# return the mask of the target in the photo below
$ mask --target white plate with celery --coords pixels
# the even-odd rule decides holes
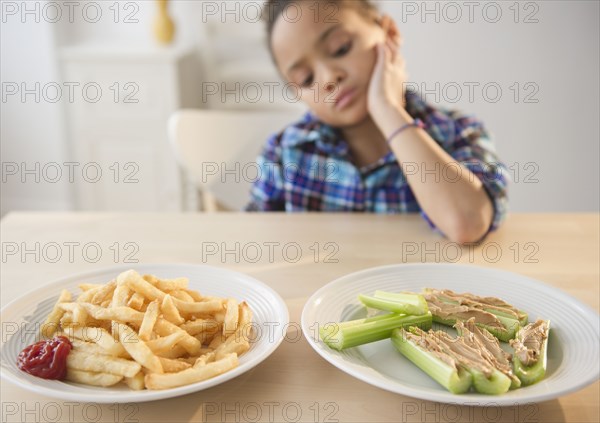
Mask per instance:
[[[505,271],[453,264],[408,264],[372,268],[339,278],[319,290],[307,301],[302,314],[302,329],[311,346],[324,358],[339,369],[367,383],[389,391],[412,397],[439,402],[480,406],[522,404],[545,401],[574,392],[598,380],[600,356],[599,316],[595,311],[560,290],[530,278]]]

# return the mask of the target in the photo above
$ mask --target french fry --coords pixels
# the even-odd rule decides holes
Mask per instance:
[[[84,283],[82,283],[78,285],[79,289],[84,292],[93,289],[98,289],[102,287],[104,285],[100,284]]]
[[[202,301],[219,301],[223,303],[227,301],[227,300],[228,299],[219,297],[213,296],[203,296],[202,299],[203,297]]]
[[[180,358],[178,359],[188,363],[193,366],[198,360],[199,359],[213,352],[213,351],[207,348],[202,348],[199,355],[195,356],[191,356]],[[206,357],[203,359],[206,360]],[[206,364],[206,361],[203,362]],[[214,359],[214,354],[213,357]]]
[[[183,361],[191,365],[192,366],[199,357],[200,356],[189,356],[187,357],[177,359]]]
[[[97,344],[93,342],[88,342],[74,337],[70,337],[70,341],[74,350],[75,350],[89,354],[101,355],[105,355],[112,356],[108,351],[101,347]],[[68,334],[63,334],[66,336]]]
[[[65,302],[71,301],[71,293],[67,290],[62,290],[60,295],[52,310],[40,328],[41,336],[45,338],[50,338],[58,329],[60,325],[60,321],[64,313],[64,309],[59,306]]]
[[[234,353],[238,356],[240,356],[249,350],[250,346],[247,340],[243,338],[238,338],[235,334],[232,335],[224,342],[214,351],[216,360],[219,360],[229,354]]]
[[[173,348],[182,340],[184,336],[183,332],[178,331],[171,334],[167,336],[158,338],[153,340],[146,341],[147,346],[156,354],[167,351]]]
[[[157,288],[163,291],[173,291],[186,289],[188,287],[189,279],[184,277],[172,279],[158,279],[156,285]]]
[[[134,377],[137,373],[141,371],[141,365],[134,361],[121,358],[102,355],[89,354],[85,352],[74,349],[67,355],[67,368],[91,372],[115,374],[125,377]]]
[[[226,311],[225,310],[221,310],[215,313],[214,313],[213,317],[217,323],[221,324],[222,325],[224,323]]]
[[[173,358],[173,359],[188,355],[188,353],[185,348],[184,349],[181,345],[177,344],[169,349],[160,350],[154,353],[158,356],[164,358]],[[202,352],[202,349],[198,350]]]
[[[190,288],[188,278],[160,279],[152,275],[141,275],[134,270],[127,270],[106,284],[79,283],[80,294],[73,300],[69,291],[64,290],[40,329],[40,334],[47,339],[57,333],[69,337],[73,348],[67,358],[67,381],[105,387],[122,382],[132,390],[153,389],[165,389],[205,380],[229,370],[238,365],[238,357],[250,349],[249,335],[242,329],[251,324],[252,314],[247,304],[236,300],[203,295]]]
[[[109,332],[102,328],[86,327],[84,328],[65,328],[64,330],[69,338],[76,338],[88,342],[94,342],[109,353],[111,355],[122,357],[129,355],[121,343],[112,336]]]
[[[244,327],[251,324],[252,322],[252,312],[250,308],[247,303],[244,301],[239,305],[240,310],[239,313],[239,326],[243,328]]]
[[[102,289],[103,285],[102,285],[86,290],[82,293],[80,294],[76,300],[76,302],[87,302],[87,303],[91,302],[93,298],[100,289]]]
[[[139,331],[139,337],[144,341],[150,340],[150,337],[153,330],[158,317],[159,307],[158,301],[152,301],[148,306],[144,315]]]
[[[190,320],[180,325],[180,329],[181,328],[191,335],[194,336],[205,332],[213,334],[219,331],[220,326],[215,320],[207,319],[197,319],[195,320]]]
[[[193,302],[195,301],[193,297],[187,292],[184,290],[174,290],[170,292],[171,296],[185,302]]]
[[[236,331],[236,337],[242,337],[249,342],[251,341],[253,329],[252,324],[252,312],[250,308],[244,300],[239,306],[239,318],[238,327]]]
[[[144,313],[138,311],[125,306],[106,308],[89,303],[80,303],[86,310],[90,316],[97,320],[113,320],[122,323],[128,323],[132,322],[140,324],[142,323],[144,317]]]
[[[174,303],[173,296],[172,298],[168,293],[163,299],[161,306],[161,311],[164,318],[174,324],[179,325],[183,324],[186,321],[181,316],[177,308]]]
[[[162,366],[158,357],[152,353],[150,349],[129,326],[118,323],[119,338],[121,343],[127,352],[139,363],[146,368],[155,373],[163,373]]]
[[[107,320],[97,320],[92,318],[88,320],[91,321],[98,322],[92,327],[101,328],[108,332],[112,332],[113,321]]]
[[[236,330],[238,326],[239,314],[238,302],[234,299],[228,299],[226,303],[226,312],[224,317],[223,328],[223,334],[226,336],[232,335]]]
[[[126,285],[120,284],[117,281],[117,286],[114,291],[111,302],[111,307],[123,306],[127,306],[128,300],[131,294],[130,288]]]
[[[127,385],[130,389],[137,390],[141,390],[145,389],[144,375],[143,371],[139,371],[133,378],[124,377],[123,380]]]
[[[213,338],[209,344],[208,347],[212,349],[215,349],[219,347],[227,338],[221,333],[217,333]]]
[[[202,345],[206,345],[208,346],[213,340],[215,336],[222,336],[222,333],[219,329],[218,331],[213,333],[209,332],[203,332],[196,335],[194,337],[200,341]]]
[[[123,376],[105,373],[98,373],[72,369],[67,368],[66,380],[77,383],[96,386],[107,387],[112,386],[120,382],[123,378]]]
[[[156,285],[157,284],[159,279],[156,276],[152,275],[144,274],[146,275],[142,275],[142,278],[146,281],[152,284],[152,285]]]
[[[74,302],[70,302],[66,303],[62,303],[58,306],[65,311],[65,315],[62,317],[69,316],[63,320],[61,320],[61,324],[68,326],[85,326],[88,318],[88,314],[85,308],[80,303]]]
[[[69,311],[65,311],[63,315],[60,320],[60,326],[63,327],[70,327],[74,326],[73,323],[73,313]]]
[[[192,367],[192,365],[184,361],[180,361],[175,359],[171,359],[162,357],[159,357],[162,366],[165,373],[175,373]]]
[[[73,311],[73,325],[75,326],[79,326],[83,327],[87,325],[86,324],[88,319],[88,315],[87,311],[79,304],[75,303],[76,307]]]
[[[116,279],[116,284],[120,286],[127,285],[128,281],[128,279],[134,275],[139,275],[136,271],[131,269],[123,272],[118,275]]]
[[[185,385],[202,381],[222,374],[232,369],[238,365],[238,358],[236,354],[230,354],[220,360],[212,362],[202,366],[190,368],[177,373],[158,374],[150,373],[145,376],[145,384],[150,389],[166,389]]]
[[[182,329],[175,325],[162,318],[158,318],[155,327],[155,331],[158,335],[163,336],[167,336],[173,333],[179,332],[183,334],[180,343],[183,348],[191,355],[193,355],[199,351],[201,347],[201,344],[199,340],[190,335]]]
[[[171,279],[160,279],[153,275],[143,275],[142,278],[147,282],[155,286],[159,289],[163,291],[167,291],[182,290],[188,288],[189,278],[182,277]]]
[[[99,305],[112,295],[116,287],[116,281],[112,281],[107,284],[102,286],[98,291],[96,291],[90,302],[95,305]]]
[[[193,367],[200,367],[204,366],[208,363],[216,361],[215,360],[215,353],[213,350],[202,355],[197,358],[193,365]]]
[[[185,289],[184,292],[186,292],[195,302],[199,302],[204,301],[204,297],[198,292],[193,290],[187,289]]]
[[[137,272],[131,270],[119,275],[123,277],[123,283],[127,284],[132,290],[139,293],[150,300],[158,300],[162,301],[166,293],[157,288],[153,285],[140,276]]]
[[[127,306],[136,310],[141,311],[143,307],[145,300],[145,298],[140,294],[136,292],[134,292],[131,296],[128,301]]]
[[[171,298],[180,313],[193,314],[198,315],[214,313],[223,310],[223,305],[222,301],[216,300],[197,302],[189,303],[191,302],[185,302],[175,298]]]

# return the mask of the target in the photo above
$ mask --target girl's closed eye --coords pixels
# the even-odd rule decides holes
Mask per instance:
[[[351,50],[352,46],[352,40],[348,40],[338,47],[333,49],[332,57],[337,58],[341,57],[347,54]],[[307,87],[312,84],[314,79],[312,74],[308,74],[307,76],[301,79],[300,86],[303,87]]]
[[[302,87],[306,87],[310,86],[313,82],[313,75],[311,74],[310,73],[307,77],[303,78],[299,85]]]
[[[334,57],[341,57],[348,53],[351,50],[352,46],[352,40],[350,40],[334,51],[333,56]]]

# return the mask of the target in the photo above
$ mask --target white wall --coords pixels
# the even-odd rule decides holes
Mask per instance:
[[[76,2],[50,1],[46,0],[21,2],[1,0],[0,5],[1,48],[0,55],[2,88],[1,117],[1,152],[3,167],[0,203],[1,215],[11,210],[56,210],[73,209],[75,202],[74,184],[67,179],[68,168],[61,165],[72,160],[67,141],[65,103],[69,91],[63,84],[58,56],[61,46],[93,44],[148,47],[155,44],[152,32],[152,21],[157,7],[153,1],[120,2],[117,16],[114,2],[85,0]],[[171,8],[175,19],[180,22],[189,21],[179,26],[176,39],[178,43],[193,42],[199,37],[192,22],[193,14],[186,12],[189,8],[198,7],[192,2],[177,2]],[[43,172],[43,167],[57,163],[64,173],[57,183],[48,182]],[[48,101],[48,96],[44,96],[44,87],[59,83],[63,91],[63,98],[57,102]],[[22,99],[20,93],[11,96],[7,93],[14,83],[32,90],[39,82],[38,99],[31,93]],[[34,169],[39,163],[38,182],[32,174],[26,175],[23,183],[20,176],[22,169]],[[81,100],[81,92],[76,90],[75,103]],[[14,162],[17,167],[17,175],[12,175]],[[100,18],[96,21],[97,5],[100,10]],[[50,96],[54,96],[54,91],[47,91]],[[55,178],[53,173],[49,174],[49,179]]]
[[[512,211],[598,211],[600,198],[599,143],[600,90],[599,85],[599,3],[592,1],[552,1],[532,2],[538,9],[521,2],[519,23],[515,23],[514,2],[494,2],[501,7],[503,17],[496,23],[487,22],[496,20],[491,6],[483,16],[483,5],[475,9],[473,23],[469,22],[468,9],[463,2],[447,2],[459,5],[464,17],[457,23],[448,23],[456,16],[451,7],[439,8],[440,23],[435,22],[436,15],[423,15],[422,2],[386,2],[380,5],[395,18],[405,39],[403,48],[412,81],[431,90],[439,81],[442,104],[471,112],[482,118],[493,135],[501,157],[512,169],[513,176],[519,179],[511,184],[510,194]],[[497,102],[486,101],[481,89],[475,90],[474,101],[469,101],[468,88],[464,84],[470,82],[498,84],[502,89],[502,98]],[[452,83],[456,83],[464,89],[458,103],[449,103],[457,96]],[[516,82],[521,89],[519,102],[514,102]],[[538,92],[530,98],[538,103],[525,103],[525,95]],[[539,23],[523,23],[527,15]],[[494,97],[493,85],[489,85],[489,96]],[[427,2],[432,11],[437,2]],[[524,182],[528,175],[531,183]],[[411,7],[416,5],[417,15]]]
[[[513,211],[599,211],[599,138],[599,3],[591,1],[554,1],[520,2],[519,23],[514,22],[513,2],[478,2],[471,24],[465,2],[412,2],[380,1],[378,6],[395,18],[404,37],[403,49],[411,81],[430,89],[440,84],[440,104],[473,113],[483,119],[494,136],[500,155],[520,178],[511,187],[511,203]],[[126,13],[134,11],[121,2],[120,22],[114,23],[114,12],[107,9],[114,2],[96,2],[103,6],[103,19],[96,23],[85,22],[76,12],[74,23],[69,23],[64,18],[57,24],[35,23],[29,15],[23,24],[20,16],[3,16],[1,44],[2,82],[43,82],[59,81],[55,45],[98,43],[126,45],[148,45],[153,43],[151,28],[155,2],[139,1],[134,23],[123,23]],[[244,16],[234,14],[205,16],[207,2],[171,0],[170,10],[178,24],[177,43],[198,43],[199,53],[203,54],[213,47],[220,63],[243,56],[247,63],[253,62],[261,69],[269,69],[268,56],[262,43],[263,23],[244,22]],[[1,144],[2,162],[65,161],[68,157],[62,121],[63,109],[61,104],[15,100],[14,96],[1,104]],[[71,207],[69,185],[2,183],[2,212],[17,208],[51,209]],[[502,88],[502,97],[497,103],[485,100],[481,87],[488,82]],[[472,102],[468,99],[466,83],[479,83]],[[494,19],[494,4],[501,6],[502,16],[497,23],[487,22]],[[458,102],[451,103],[456,84],[464,89]],[[523,98],[535,88],[537,103],[525,103]],[[439,23],[435,14],[421,15],[424,5],[430,9],[439,8]],[[512,99],[516,82],[521,90],[517,103]],[[458,9],[463,15],[458,23],[449,23]],[[272,81],[278,80],[273,69],[262,78]],[[524,23],[525,16],[532,13],[538,23]],[[207,37],[208,19],[213,23],[213,38]],[[531,176],[535,183],[524,183],[525,176]],[[3,11],[6,3],[23,3],[2,1]],[[211,2],[219,7],[223,2]]]
[[[63,163],[66,159],[61,104],[45,102],[42,97],[36,99],[34,94],[27,95],[23,101],[20,94],[8,95],[7,90],[12,89],[15,83],[21,91],[21,84],[25,83],[27,89],[33,89],[36,83],[40,83],[40,87],[49,82],[58,82],[58,72],[55,59],[53,24],[40,21],[36,23],[34,19],[26,19],[25,24],[18,19],[8,18],[0,24],[2,97],[0,105],[1,153],[3,168],[3,178],[0,204],[3,213],[11,209],[69,209],[71,200],[68,184],[56,184],[36,183],[33,175],[26,175],[27,183],[21,183],[12,176],[5,175],[5,170],[9,173],[14,161],[20,168],[22,162],[27,163],[27,169],[35,169],[36,162],[42,166],[49,162]],[[11,182],[4,183],[4,177]],[[11,84],[10,89],[4,84]]]

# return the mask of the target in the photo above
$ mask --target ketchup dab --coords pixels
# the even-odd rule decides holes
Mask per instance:
[[[33,344],[23,349],[17,358],[17,365],[21,370],[38,377],[46,379],[63,380],[66,376],[67,369],[66,364],[67,357],[73,347],[68,338],[64,336],[58,336],[50,340],[42,341]]]

